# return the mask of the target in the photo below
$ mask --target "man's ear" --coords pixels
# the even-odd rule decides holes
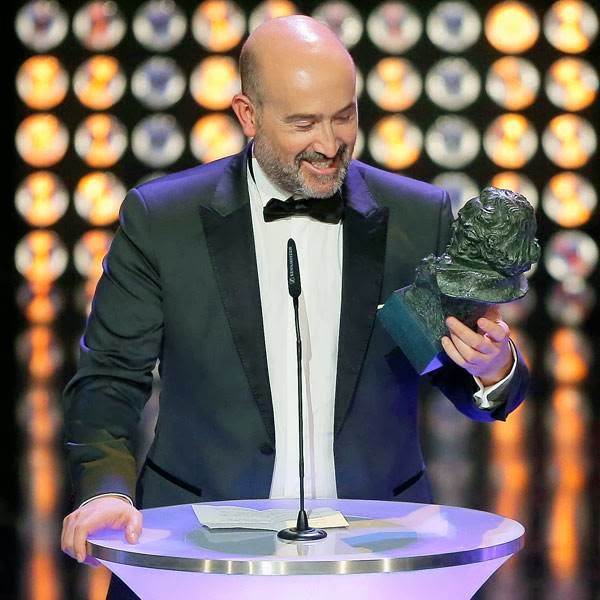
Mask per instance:
[[[243,132],[246,137],[253,137],[256,135],[257,127],[256,110],[251,100],[245,95],[240,93],[234,96],[232,100],[232,108],[242,128]]]

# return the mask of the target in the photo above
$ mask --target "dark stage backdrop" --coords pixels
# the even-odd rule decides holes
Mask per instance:
[[[531,293],[523,300],[503,309],[534,373],[530,398],[506,423],[483,425],[469,422],[430,389],[423,392],[422,430],[437,501],[490,510],[521,521],[528,529],[527,546],[488,583],[478,598],[597,599],[600,589],[598,340],[600,320],[597,306],[599,221],[597,205],[598,67],[598,3],[573,0],[522,2],[467,1],[371,2],[244,2],[179,0],[152,2],[74,2],[38,1],[16,4],[8,35],[15,53],[10,82],[13,120],[9,145],[11,190],[8,198],[4,302],[10,351],[6,359],[7,401],[0,427],[9,451],[0,465],[2,481],[17,481],[5,489],[0,504],[2,597],[43,600],[104,598],[108,572],[79,565],[60,553],[60,528],[69,505],[62,444],[61,389],[75,369],[77,344],[126,189],[143,180],[236,152],[246,143],[228,105],[238,87],[236,58],[247,33],[265,18],[298,11],[328,21],[349,48],[359,69],[360,136],[356,156],[369,163],[439,184],[450,191],[455,210],[489,183],[522,192],[536,208],[543,257],[530,274]],[[145,453],[159,404],[155,393],[140,425],[139,457]]]

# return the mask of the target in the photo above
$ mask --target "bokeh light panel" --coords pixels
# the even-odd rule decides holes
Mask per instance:
[[[503,427],[490,432],[489,459],[495,499],[492,507],[527,523],[529,505],[517,501],[536,484],[525,464],[529,450],[524,440],[532,428],[547,427],[556,471],[547,484],[552,493],[547,512],[548,563],[552,574],[575,582],[582,555],[570,549],[579,534],[572,504],[581,500],[587,471],[576,463],[587,422],[585,386],[592,376],[596,347],[584,333],[597,320],[598,242],[597,138],[598,134],[598,62],[592,57],[598,46],[598,4],[577,0],[551,2],[439,0],[427,4],[390,0],[367,3],[333,0],[320,2],[204,0],[150,0],[138,3],[102,0],[72,4],[55,0],[32,0],[19,7],[13,24],[21,46],[15,81],[18,109],[14,132],[18,163],[13,205],[23,227],[15,239],[14,262],[21,281],[15,296],[25,325],[15,344],[26,382],[20,413],[29,440],[30,510],[44,520],[56,509],[57,461],[46,447],[59,433],[51,413],[62,369],[72,370],[77,343],[118,219],[125,191],[143,181],[240,151],[247,141],[229,107],[231,98],[239,89],[237,57],[245,36],[268,18],[298,13],[309,14],[331,26],[357,61],[360,130],[353,156],[372,164],[432,182],[448,190],[455,213],[487,184],[522,192],[536,209],[543,259],[527,273],[531,290],[525,298],[501,307],[530,366],[548,381],[548,397],[541,400],[551,419],[561,419],[573,434],[573,444],[538,419],[529,403]],[[64,597],[52,552],[56,539],[41,533],[26,564],[45,573],[50,597]],[[430,434],[462,449],[473,424],[461,421],[430,423]],[[440,487],[457,503],[465,502],[463,485],[444,488],[447,469],[431,466]],[[471,473],[465,461],[456,457],[451,464],[455,481],[468,482]],[[100,598],[107,583],[100,572],[88,581]],[[513,597],[509,575],[504,596]],[[81,327],[71,332],[75,318]]]

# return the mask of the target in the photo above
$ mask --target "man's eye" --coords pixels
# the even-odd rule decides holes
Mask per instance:
[[[302,130],[306,130],[310,129],[313,125],[313,123],[311,122],[301,121],[303,122],[296,122],[295,124],[296,128]]]

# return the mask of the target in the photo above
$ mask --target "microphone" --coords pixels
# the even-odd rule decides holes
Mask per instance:
[[[298,389],[298,418],[299,440],[299,472],[300,494],[300,507],[296,527],[283,529],[277,533],[279,538],[288,541],[311,541],[323,539],[328,535],[324,530],[309,527],[308,520],[304,505],[304,459],[303,436],[302,372],[302,350],[299,321],[298,298],[301,293],[301,285],[299,267],[296,245],[294,240],[290,238],[287,245],[287,268],[288,290],[293,302],[295,321],[297,357]]]
[[[301,293],[301,284],[298,260],[296,245],[294,240],[290,238],[287,245],[287,263],[288,285],[289,295],[294,299],[298,299]]]

